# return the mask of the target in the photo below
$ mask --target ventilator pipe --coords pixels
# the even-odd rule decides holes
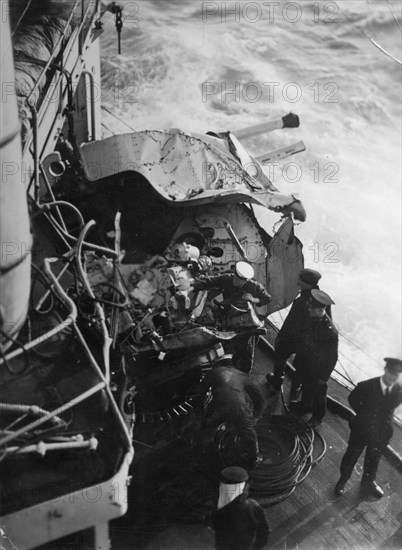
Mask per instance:
[[[66,167],[63,161],[59,160],[61,161],[54,161],[50,163],[48,167],[49,173],[49,174],[55,178],[59,178],[65,173]]]

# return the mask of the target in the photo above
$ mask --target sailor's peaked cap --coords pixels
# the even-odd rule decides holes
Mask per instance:
[[[300,279],[304,282],[311,285],[317,285],[322,276],[318,271],[311,269],[305,268],[307,269],[302,269],[299,274]]]
[[[329,295],[325,292],[321,290],[316,289],[312,289],[314,290],[311,290],[311,294],[313,305],[322,306],[320,307],[325,306],[334,305],[335,303]]]

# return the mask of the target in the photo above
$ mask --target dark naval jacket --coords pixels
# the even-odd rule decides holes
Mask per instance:
[[[292,304],[291,308],[278,334],[277,339],[280,340],[296,341],[300,334],[300,329],[307,315],[307,304],[311,296],[311,290],[307,289],[302,291]],[[320,288],[317,286],[313,288]]]
[[[387,444],[392,436],[393,430],[393,417],[395,409],[402,403],[402,387],[399,383],[394,384],[388,396],[384,396],[380,381],[381,377],[376,377],[359,383],[349,395],[349,402],[356,415],[350,422],[351,429],[354,434],[359,436],[362,440],[372,444]]]
[[[300,369],[306,379],[327,382],[336,365],[338,357],[338,332],[331,318],[326,314],[319,319],[315,318],[307,317],[302,327],[300,340],[297,345],[296,357],[294,362],[295,368]]]
[[[312,289],[319,289],[318,284],[311,289],[302,290],[299,295],[294,301],[288,314],[277,336],[277,344],[287,342],[292,343],[297,342],[298,338],[300,338],[300,331],[308,315],[307,309],[307,305],[310,298]],[[332,319],[331,306],[327,306],[326,311],[327,316]]]
[[[270,528],[265,514],[263,509],[255,500],[247,498],[247,495],[243,493],[228,504],[210,515],[209,520],[215,531],[215,538],[216,550],[261,550],[266,545]]]
[[[248,375],[232,367],[216,367],[206,375],[200,384],[197,393],[203,396],[210,387],[212,391],[212,399],[207,408],[207,416],[210,423],[218,425],[225,421],[229,421],[237,427],[241,432],[247,432],[253,429],[264,407],[264,399],[258,387],[251,384]]]
[[[257,306],[262,306],[267,304],[271,301],[271,297],[262,284],[252,279],[246,281],[242,288],[238,288],[233,284],[234,274],[231,273],[212,276],[205,276],[195,280],[193,286],[195,291],[213,289],[218,289],[222,292],[224,300],[233,300],[231,301],[241,300],[242,295],[249,293],[254,297],[259,298],[260,304]]]

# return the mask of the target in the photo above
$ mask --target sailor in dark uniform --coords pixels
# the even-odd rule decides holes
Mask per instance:
[[[307,305],[308,316],[301,328],[301,334],[294,363],[303,386],[302,397],[299,411],[301,415],[312,415],[308,423],[313,428],[318,427],[325,415],[326,411],[327,382],[336,365],[338,357],[338,332],[332,320],[326,312],[326,308],[334,303],[331,297],[321,290],[313,289]]]
[[[276,338],[275,344],[274,361],[274,373],[267,374],[267,383],[273,386],[274,390],[280,390],[283,382],[284,371],[286,362],[292,354],[296,352],[297,347],[300,337],[300,331],[308,315],[307,308],[307,304],[311,296],[311,289],[319,289],[318,283],[321,278],[321,273],[312,269],[304,269],[300,271],[298,279],[299,296],[295,299],[289,312]],[[296,369],[293,378],[290,400],[295,400],[301,388],[301,383],[299,374]],[[331,317],[330,305],[325,312]]]
[[[246,470],[240,467],[234,466],[225,468],[221,472],[222,481],[219,490],[218,509],[210,515],[207,521],[215,531],[215,550],[262,550],[267,542],[270,529],[264,510],[255,500],[248,498],[246,485],[249,476]]]
[[[190,290],[198,291],[203,290],[216,289],[222,292],[224,302],[231,304],[239,308],[247,308],[249,303],[258,307],[266,305],[270,302],[271,297],[262,284],[254,280],[254,270],[251,265],[244,261],[240,261],[236,263],[234,272],[221,274],[214,276],[204,276],[196,279],[191,282]],[[234,366],[247,373],[250,371],[252,364],[253,351],[252,340],[249,336],[239,336],[234,340],[235,348],[233,351],[233,358]]]
[[[262,306],[270,303],[271,297],[262,284],[254,280],[254,270],[251,265],[244,261],[240,261],[235,264],[235,269],[233,273],[226,273],[213,276],[207,276],[194,280],[192,286],[195,291],[213,289],[217,289],[222,292],[224,300],[249,302],[257,306]]]
[[[218,427],[224,423],[236,429],[236,437],[237,447],[241,452],[245,462],[250,469],[256,466],[258,455],[258,441],[255,427],[264,410],[265,402],[261,388],[250,381],[248,375],[230,366],[231,355],[226,355],[219,361],[219,365],[207,374],[199,385],[196,392],[197,397],[205,396],[208,390],[211,390],[212,398],[205,410],[205,421],[204,430],[206,438],[212,438]],[[225,358],[229,359],[227,364]]]
[[[339,496],[344,494],[345,487],[364,448],[366,448],[362,481],[362,488],[379,499],[384,493],[380,486],[376,483],[376,474],[380,458],[393,433],[393,417],[395,409],[402,403],[402,388],[398,380],[402,371],[402,360],[393,358],[385,358],[384,376],[376,377],[359,383],[349,395],[349,402],[356,415],[350,422],[351,431],[347,449],[343,457],[340,468],[341,476],[336,485],[335,492]]]

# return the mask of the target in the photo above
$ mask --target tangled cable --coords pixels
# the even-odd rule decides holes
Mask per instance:
[[[257,430],[260,447],[260,452],[263,458],[250,474],[251,479],[250,488],[250,494],[255,497],[266,506],[278,503],[291,495],[297,486],[306,479],[312,468],[316,464],[322,459],[326,451],[326,442],[320,434],[306,427],[305,423],[292,416],[266,416],[257,424]],[[314,458],[315,443],[319,442],[322,448],[320,453]]]

